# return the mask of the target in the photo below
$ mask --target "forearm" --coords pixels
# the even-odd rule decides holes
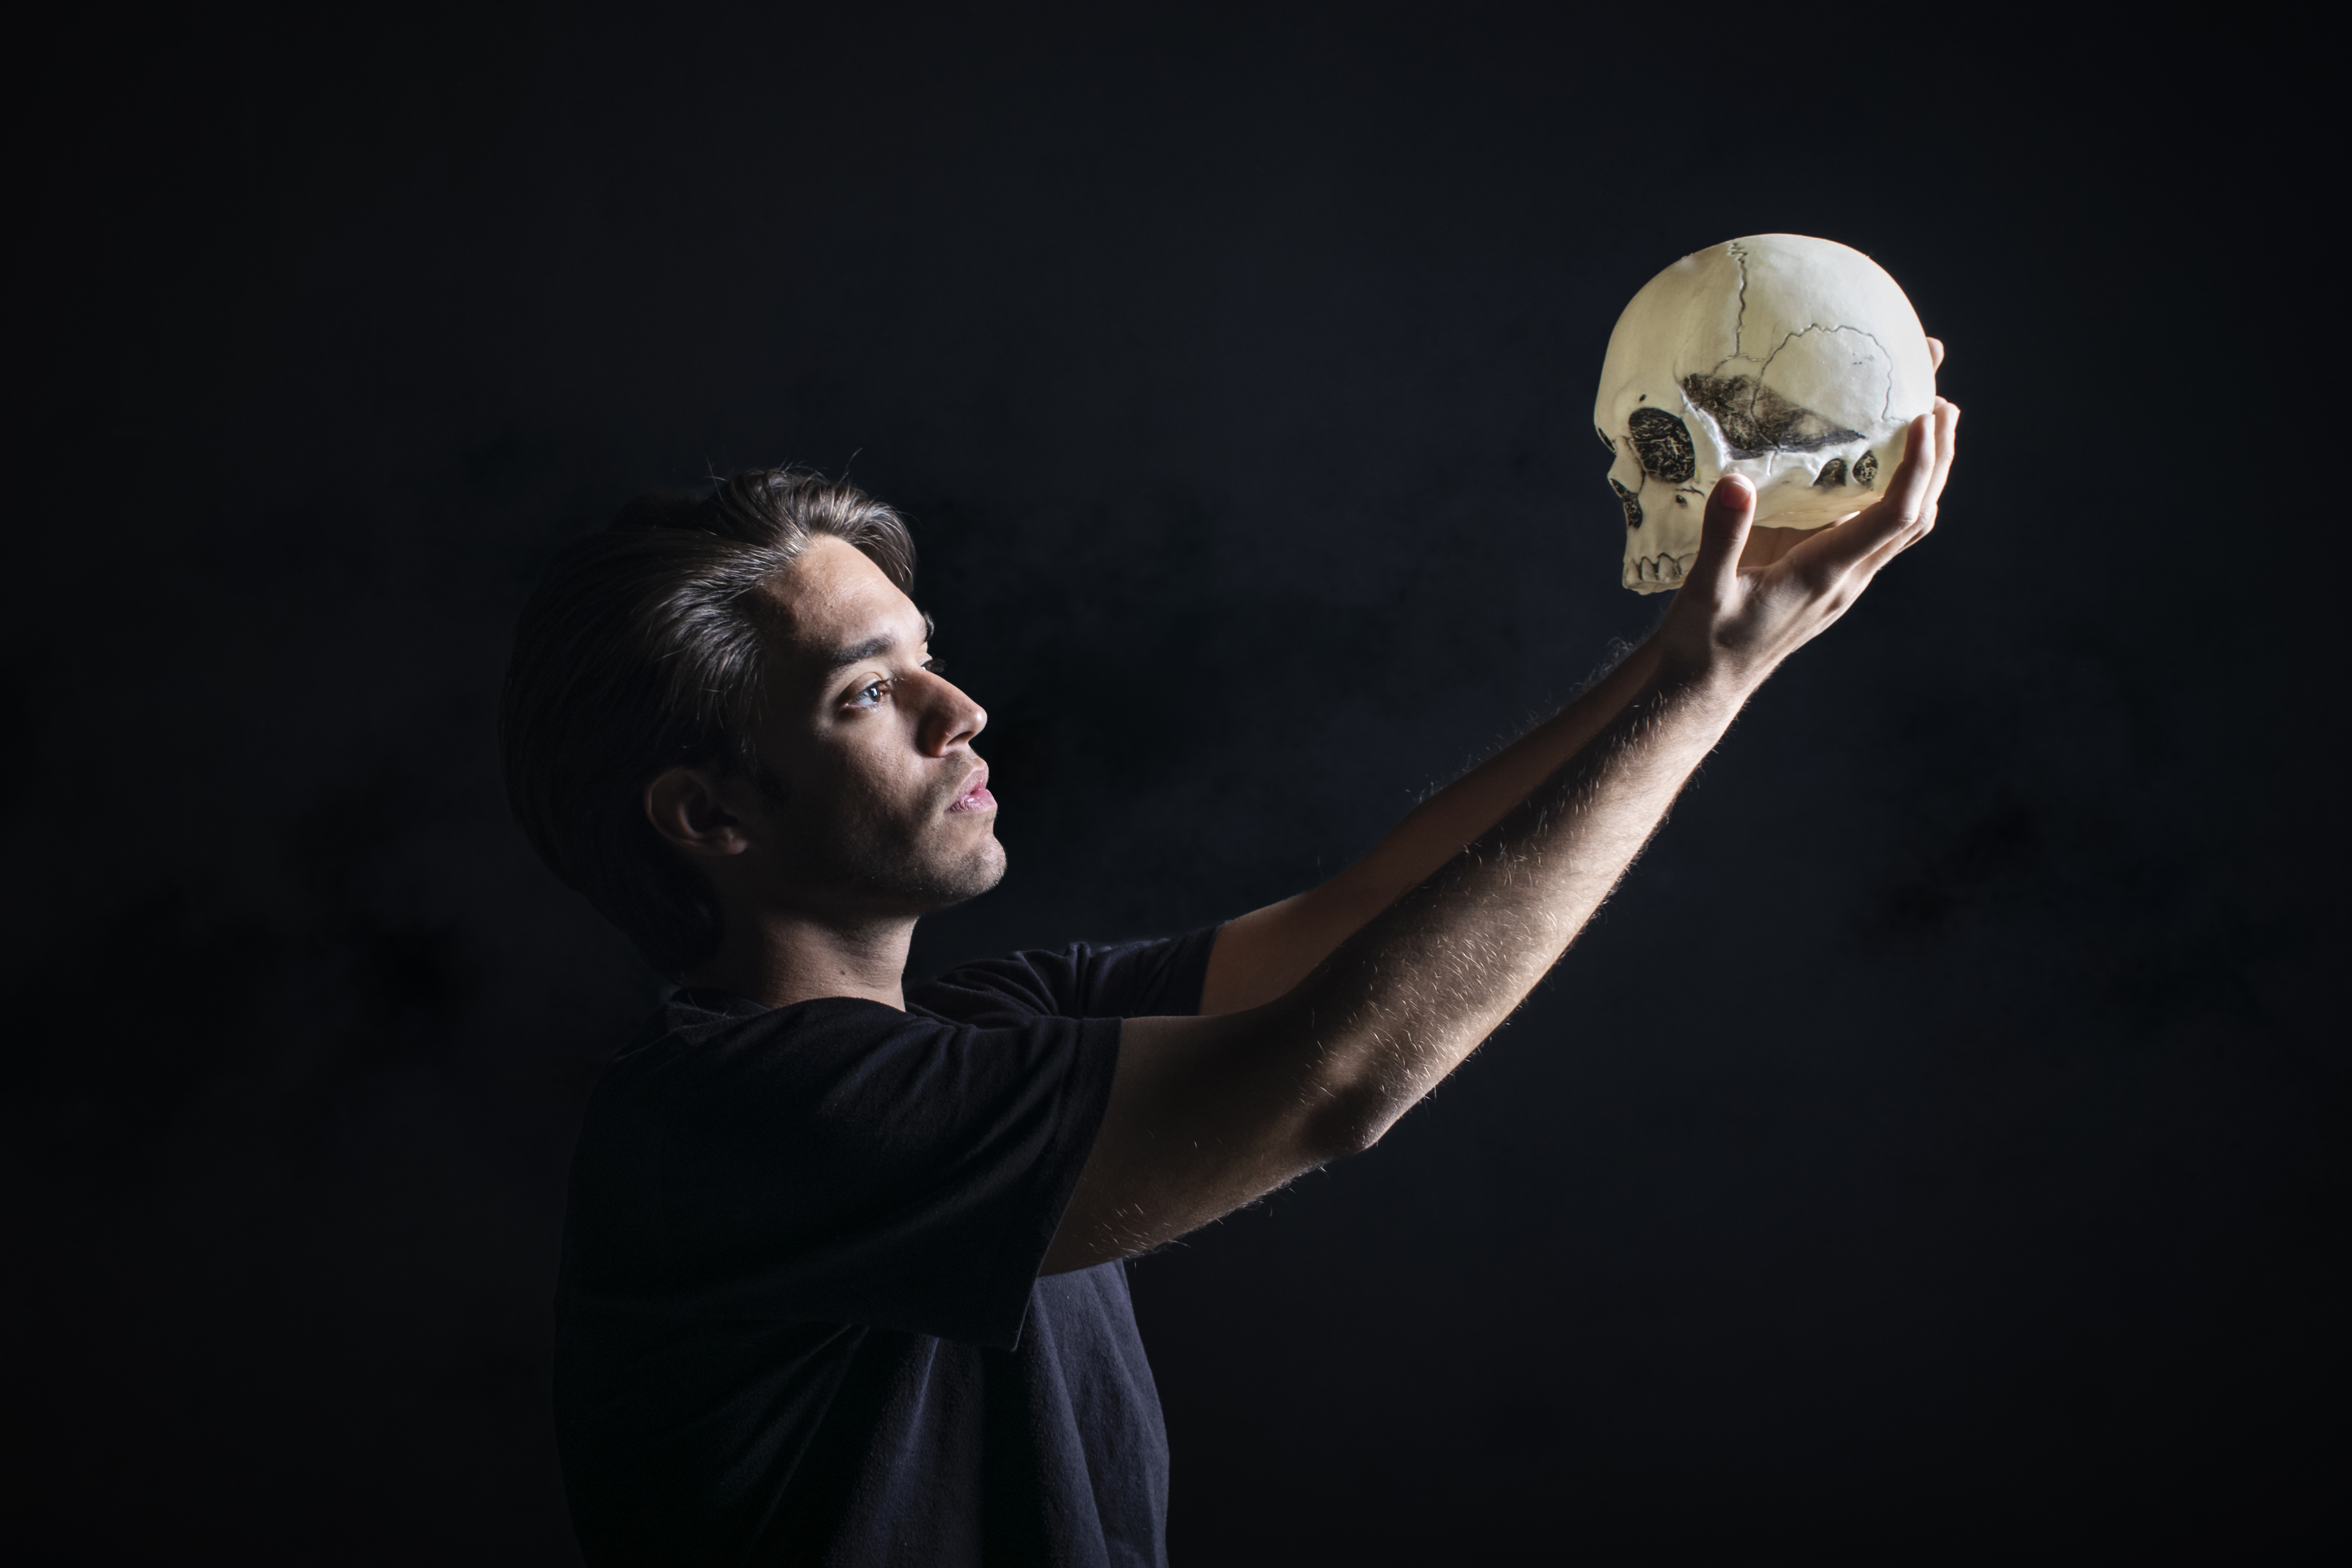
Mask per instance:
[[[1496,825],[1345,942],[1280,1008],[1307,1018],[1329,1125],[1316,1139],[1341,1152],[1374,1141],[1507,1018],[1565,951],[1658,827],[1678,791],[1730,723],[1748,689],[1722,677],[1695,674],[1652,679],[1641,695]]]
[[[1343,942],[1499,822],[1605,728],[1657,671],[1656,643],[1645,641],[1558,712],[1421,803],[1369,853],[1318,888],[1232,921],[1218,938],[1202,1011],[1213,1014],[1234,1012],[1272,1001],[1295,986]]]
[[[1307,978],[1276,1001],[1230,1016],[1127,1019],[1109,1105],[1086,1172],[1044,1267],[1048,1273],[1139,1252],[1208,1222],[1323,1163],[1369,1145],[1498,1026],[1556,961],[1662,820],[1675,792],[1727,725],[1742,694],[1719,682],[1658,681],[1490,829],[1350,938]]]
[[[1654,679],[1659,663],[1656,646],[1644,642],[1558,712],[1421,803],[1374,849],[1334,880],[1381,910],[1419,884],[1517,807],[1607,727]]]

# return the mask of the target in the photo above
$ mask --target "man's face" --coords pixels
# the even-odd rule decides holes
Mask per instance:
[[[861,552],[836,538],[820,535],[789,571],[766,588],[790,632],[777,641],[757,734],[762,766],[782,794],[763,809],[782,900],[835,914],[884,918],[917,915],[986,891],[1004,874],[1004,852],[993,835],[996,804],[987,789],[988,770],[971,745],[986,722],[986,713],[938,672],[928,647],[928,618]]]

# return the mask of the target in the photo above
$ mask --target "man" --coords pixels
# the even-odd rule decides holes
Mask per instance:
[[[1164,1561],[1165,1438],[1122,1265],[1378,1138],[1512,1013],[1605,897],[1750,693],[1934,523],[1958,416],[1942,402],[1911,426],[1907,453],[1877,506],[1802,539],[1750,539],[1754,493],[1730,478],[1708,500],[1702,553],[1649,641],[1559,714],[1422,805],[1366,858],[1318,889],[1175,940],[1013,955],[903,992],[902,971],[917,919],[993,886],[1005,868],[978,741],[987,718],[930,655],[904,523],[851,488],[788,470],[739,474],[706,498],[646,497],[557,557],[522,618],[501,724],[516,815],[550,866],[616,922],[680,989],[612,1065],[593,1095],[575,1159],[559,1305],[558,1423],[573,1517],[591,1563],[1157,1563]]]

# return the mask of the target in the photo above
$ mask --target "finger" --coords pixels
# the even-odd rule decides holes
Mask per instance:
[[[1916,531],[1920,536],[1932,530],[1953,461],[1956,430],[1959,410],[1948,401],[1939,397],[1936,400],[1932,413],[1935,425],[1935,459],[1930,472],[1928,487]]]
[[[1936,456],[1927,499],[1916,526],[1908,532],[1883,543],[1864,561],[1864,569],[1873,574],[1891,558],[1934,531],[1941,496],[1955,456],[1957,426],[1960,413],[1957,406],[1939,397],[1933,414],[1937,428]]]
[[[1926,339],[1931,356],[1931,373],[1939,372],[1946,356],[1946,348],[1941,341],[1931,336]]]
[[[1701,548],[1684,584],[1685,591],[1696,584],[1706,596],[1719,599],[1727,593],[1737,573],[1738,565],[1752,525],[1757,494],[1745,477],[1730,473],[1718,479],[1709,496],[1704,511]]]
[[[1936,400],[1933,414],[1935,424],[1935,458],[1920,524],[1922,532],[1932,529],[1955,455],[1957,426],[1959,415],[1958,406],[1940,397]]]
[[[1807,567],[1825,577],[1849,570],[1873,556],[1890,542],[1913,536],[1926,508],[1936,459],[1935,415],[1922,415],[1912,421],[1906,433],[1906,449],[1880,501],[1824,532],[1815,548],[1800,547],[1810,557]]]

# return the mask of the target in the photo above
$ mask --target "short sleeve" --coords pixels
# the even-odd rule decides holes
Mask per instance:
[[[1218,926],[1212,926],[1182,936],[1102,946],[1076,942],[1065,949],[1027,951],[958,967],[909,994],[909,1003],[944,1017],[976,1025],[1002,1024],[1036,1016],[1068,1018],[1118,1018],[1197,1014]]]
[[[1116,1069],[1118,1024],[1033,1016],[1004,1026],[974,1026],[849,999],[826,999],[667,1035],[617,1059],[594,1095],[574,1164],[573,1219],[565,1241],[568,1306],[696,1320],[812,1320],[872,1325],[1008,1349],[1016,1343],[1031,1286],[1092,1146]]]

